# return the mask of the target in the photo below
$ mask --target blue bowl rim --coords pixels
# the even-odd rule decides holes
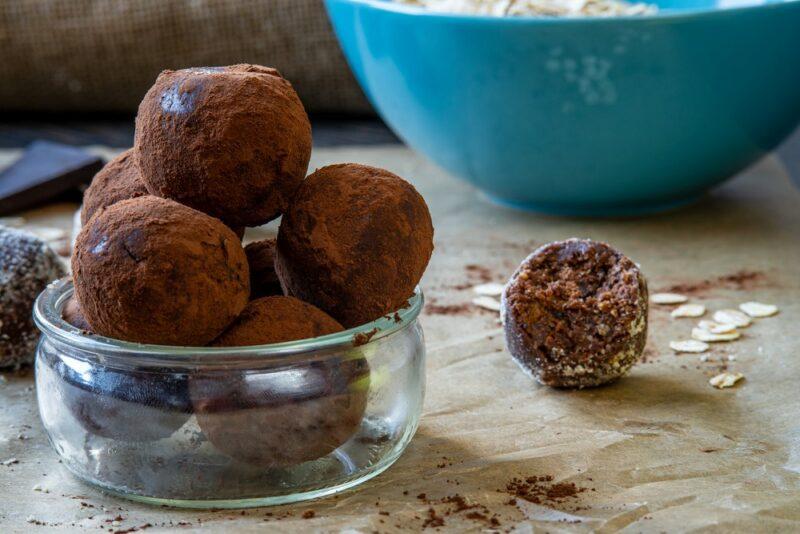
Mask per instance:
[[[325,0],[326,4],[343,4],[360,5],[379,11],[389,12],[412,17],[441,19],[456,23],[463,23],[525,25],[594,24],[612,23],[616,21],[650,23],[668,20],[714,16],[754,11],[777,9],[800,5],[800,0],[781,0],[758,4],[726,7],[712,7],[660,10],[653,14],[630,15],[605,17],[569,16],[556,17],[522,16],[505,17],[428,11],[422,7],[404,4],[390,0]],[[634,0],[638,2],[647,2],[647,0]]]

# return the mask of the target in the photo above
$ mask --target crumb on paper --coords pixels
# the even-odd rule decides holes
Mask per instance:
[[[501,303],[497,299],[490,297],[485,296],[481,296],[472,300],[472,303],[477,306],[486,309],[499,312],[501,308]]]
[[[703,316],[706,312],[705,306],[698,304],[690,304],[681,305],[671,311],[671,316],[675,318],[694,318]]]
[[[676,293],[656,293],[651,295],[650,299],[652,303],[657,304],[667,305],[672,304],[680,304],[688,302],[688,297],[684,295]]]
[[[0,461],[0,465],[7,466],[13,465],[19,463],[18,459],[16,458],[10,458],[1,462]]]
[[[723,309],[714,313],[713,320],[719,323],[731,324],[739,328],[743,328],[749,326],[753,321],[745,314],[738,310],[732,309]]]
[[[474,286],[472,289],[475,293],[482,296],[495,297],[500,296],[504,289],[504,285],[497,283],[486,283]]]
[[[720,389],[732,387],[745,377],[742,373],[737,373],[723,372],[713,377],[709,380],[709,384],[714,387]]]
[[[691,336],[693,339],[705,342],[722,342],[733,341],[741,337],[741,333],[735,330],[731,332],[720,334],[715,334],[704,329],[696,327],[692,329]]]
[[[778,309],[777,306],[750,301],[752,302],[746,302],[739,305],[739,309],[750,317],[757,318],[769,317],[778,313]]]
[[[709,345],[703,341],[693,340],[683,340],[679,341],[671,341],[669,344],[670,348],[676,352],[681,353],[701,353],[706,351],[709,349]]]

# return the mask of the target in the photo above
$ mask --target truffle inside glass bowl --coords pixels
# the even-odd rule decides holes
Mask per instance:
[[[62,309],[74,290],[70,280],[61,280],[50,285],[37,300],[33,315],[43,334],[37,350],[36,367],[37,395],[42,422],[55,449],[65,466],[80,478],[128,498],[173,506],[204,507],[240,507],[279,504],[329,495],[361,483],[388,468],[408,445],[417,427],[424,393],[424,343],[417,317],[423,305],[423,296],[418,289],[405,309],[362,326],[326,336],[279,344],[241,347],[179,347],[138,344],[83,334],[61,318]]]

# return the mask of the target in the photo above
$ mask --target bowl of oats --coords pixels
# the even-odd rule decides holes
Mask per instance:
[[[489,198],[504,205],[556,214],[590,216],[636,215],[674,208],[694,201],[774,148],[800,123],[800,69],[795,68],[800,51],[800,0],[477,0],[325,0],[332,24],[353,72],[381,117],[407,144],[459,178],[473,184]]]

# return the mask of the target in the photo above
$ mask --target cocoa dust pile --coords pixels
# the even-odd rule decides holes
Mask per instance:
[[[544,476],[532,476],[524,479],[514,478],[506,484],[505,491],[512,495],[512,499],[507,502],[515,506],[517,497],[532,503],[549,506],[561,504],[568,500],[575,498],[581,493],[585,492],[588,489],[579,487],[571,482],[564,482],[551,484],[554,477],[548,475]]]
[[[729,274],[710,279],[706,279],[694,282],[683,282],[672,285],[659,290],[659,292],[672,293],[677,293],[687,295],[698,295],[714,289],[724,289],[749,290],[764,284],[767,282],[767,277],[764,272],[756,271],[741,270],[734,273]]]

